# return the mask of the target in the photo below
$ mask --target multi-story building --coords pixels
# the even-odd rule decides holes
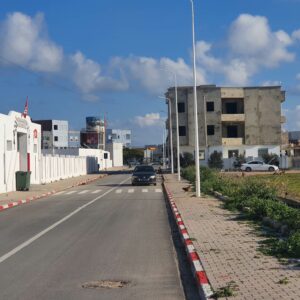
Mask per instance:
[[[42,131],[42,149],[49,149],[56,148],[54,149],[68,148],[68,121],[60,120],[35,120],[34,122],[41,125]]]
[[[69,131],[68,136],[68,147],[71,148],[80,148],[81,144],[80,137],[80,131],[75,131],[71,130],[73,131]]]
[[[97,117],[86,117],[86,128],[81,130],[80,135],[81,145],[84,147],[89,148],[100,149],[104,150],[105,148],[105,121]]]
[[[274,153],[280,155],[281,135],[281,126],[285,119],[281,115],[281,104],[285,99],[285,92],[281,90],[281,86],[259,87],[245,87],[241,88],[229,87],[218,87],[214,85],[197,86],[198,123],[200,159],[206,162],[210,154],[215,151],[222,152],[223,158],[229,158],[240,154],[255,158],[260,157],[265,153]],[[178,94],[179,137],[180,141],[180,153],[189,152],[194,154],[195,142],[194,111],[194,104],[193,87],[178,87]],[[174,155],[176,155],[176,129],[175,90],[174,87],[167,90],[166,97],[170,99],[172,111],[172,121],[173,143]]]
[[[131,146],[131,130],[115,129],[107,129],[106,132],[106,142],[109,143],[121,143],[124,145],[122,146],[127,148]]]

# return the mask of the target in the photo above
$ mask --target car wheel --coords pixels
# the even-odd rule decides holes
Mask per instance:
[[[267,169],[271,172],[274,172],[275,170],[275,168],[273,167],[269,167],[269,169]]]
[[[248,167],[244,170],[247,172],[251,172],[253,170],[249,167]]]

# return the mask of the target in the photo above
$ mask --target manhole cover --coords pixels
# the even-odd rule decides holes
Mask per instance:
[[[129,284],[130,283],[126,281],[112,280],[100,280],[98,281],[93,281],[87,282],[82,285],[83,288],[94,289],[104,288],[111,289],[122,288]]]

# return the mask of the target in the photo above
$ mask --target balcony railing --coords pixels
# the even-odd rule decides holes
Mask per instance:
[[[222,114],[221,117],[221,121],[224,122],[245,122],[245,114]]]
[[[244,144],[244,138],[222,138],[222,145],[227,146],[240,146]]]

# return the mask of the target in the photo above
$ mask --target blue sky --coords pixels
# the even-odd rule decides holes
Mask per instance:
[[[23,111],[26,96],[29,96],[30,114],[33,119],[47,118],[68,120],[72,129],[84,128],[85,116],[107,114],[109,127],[133,129],[133,144],[141,145],[161,142],[163,120],[166,116],[164,101],[157,99],[173,82],[167,69],[177,73],[179,84],[192,85],[191,56],[191,12],[189,0],[127,0],[87,0],[42,1],[38,0],[1,0],[0,13],[0,112],[7,113],[11,110]],[[266,1],[248,0],[195,0],[198,80],[200,85],[206,83],[236,86],[282,84],[288,93],[283,108],[288,120],[286,128],[290,130],[300,130],[300,24],[299,20],[300,0],[270,0]]]

